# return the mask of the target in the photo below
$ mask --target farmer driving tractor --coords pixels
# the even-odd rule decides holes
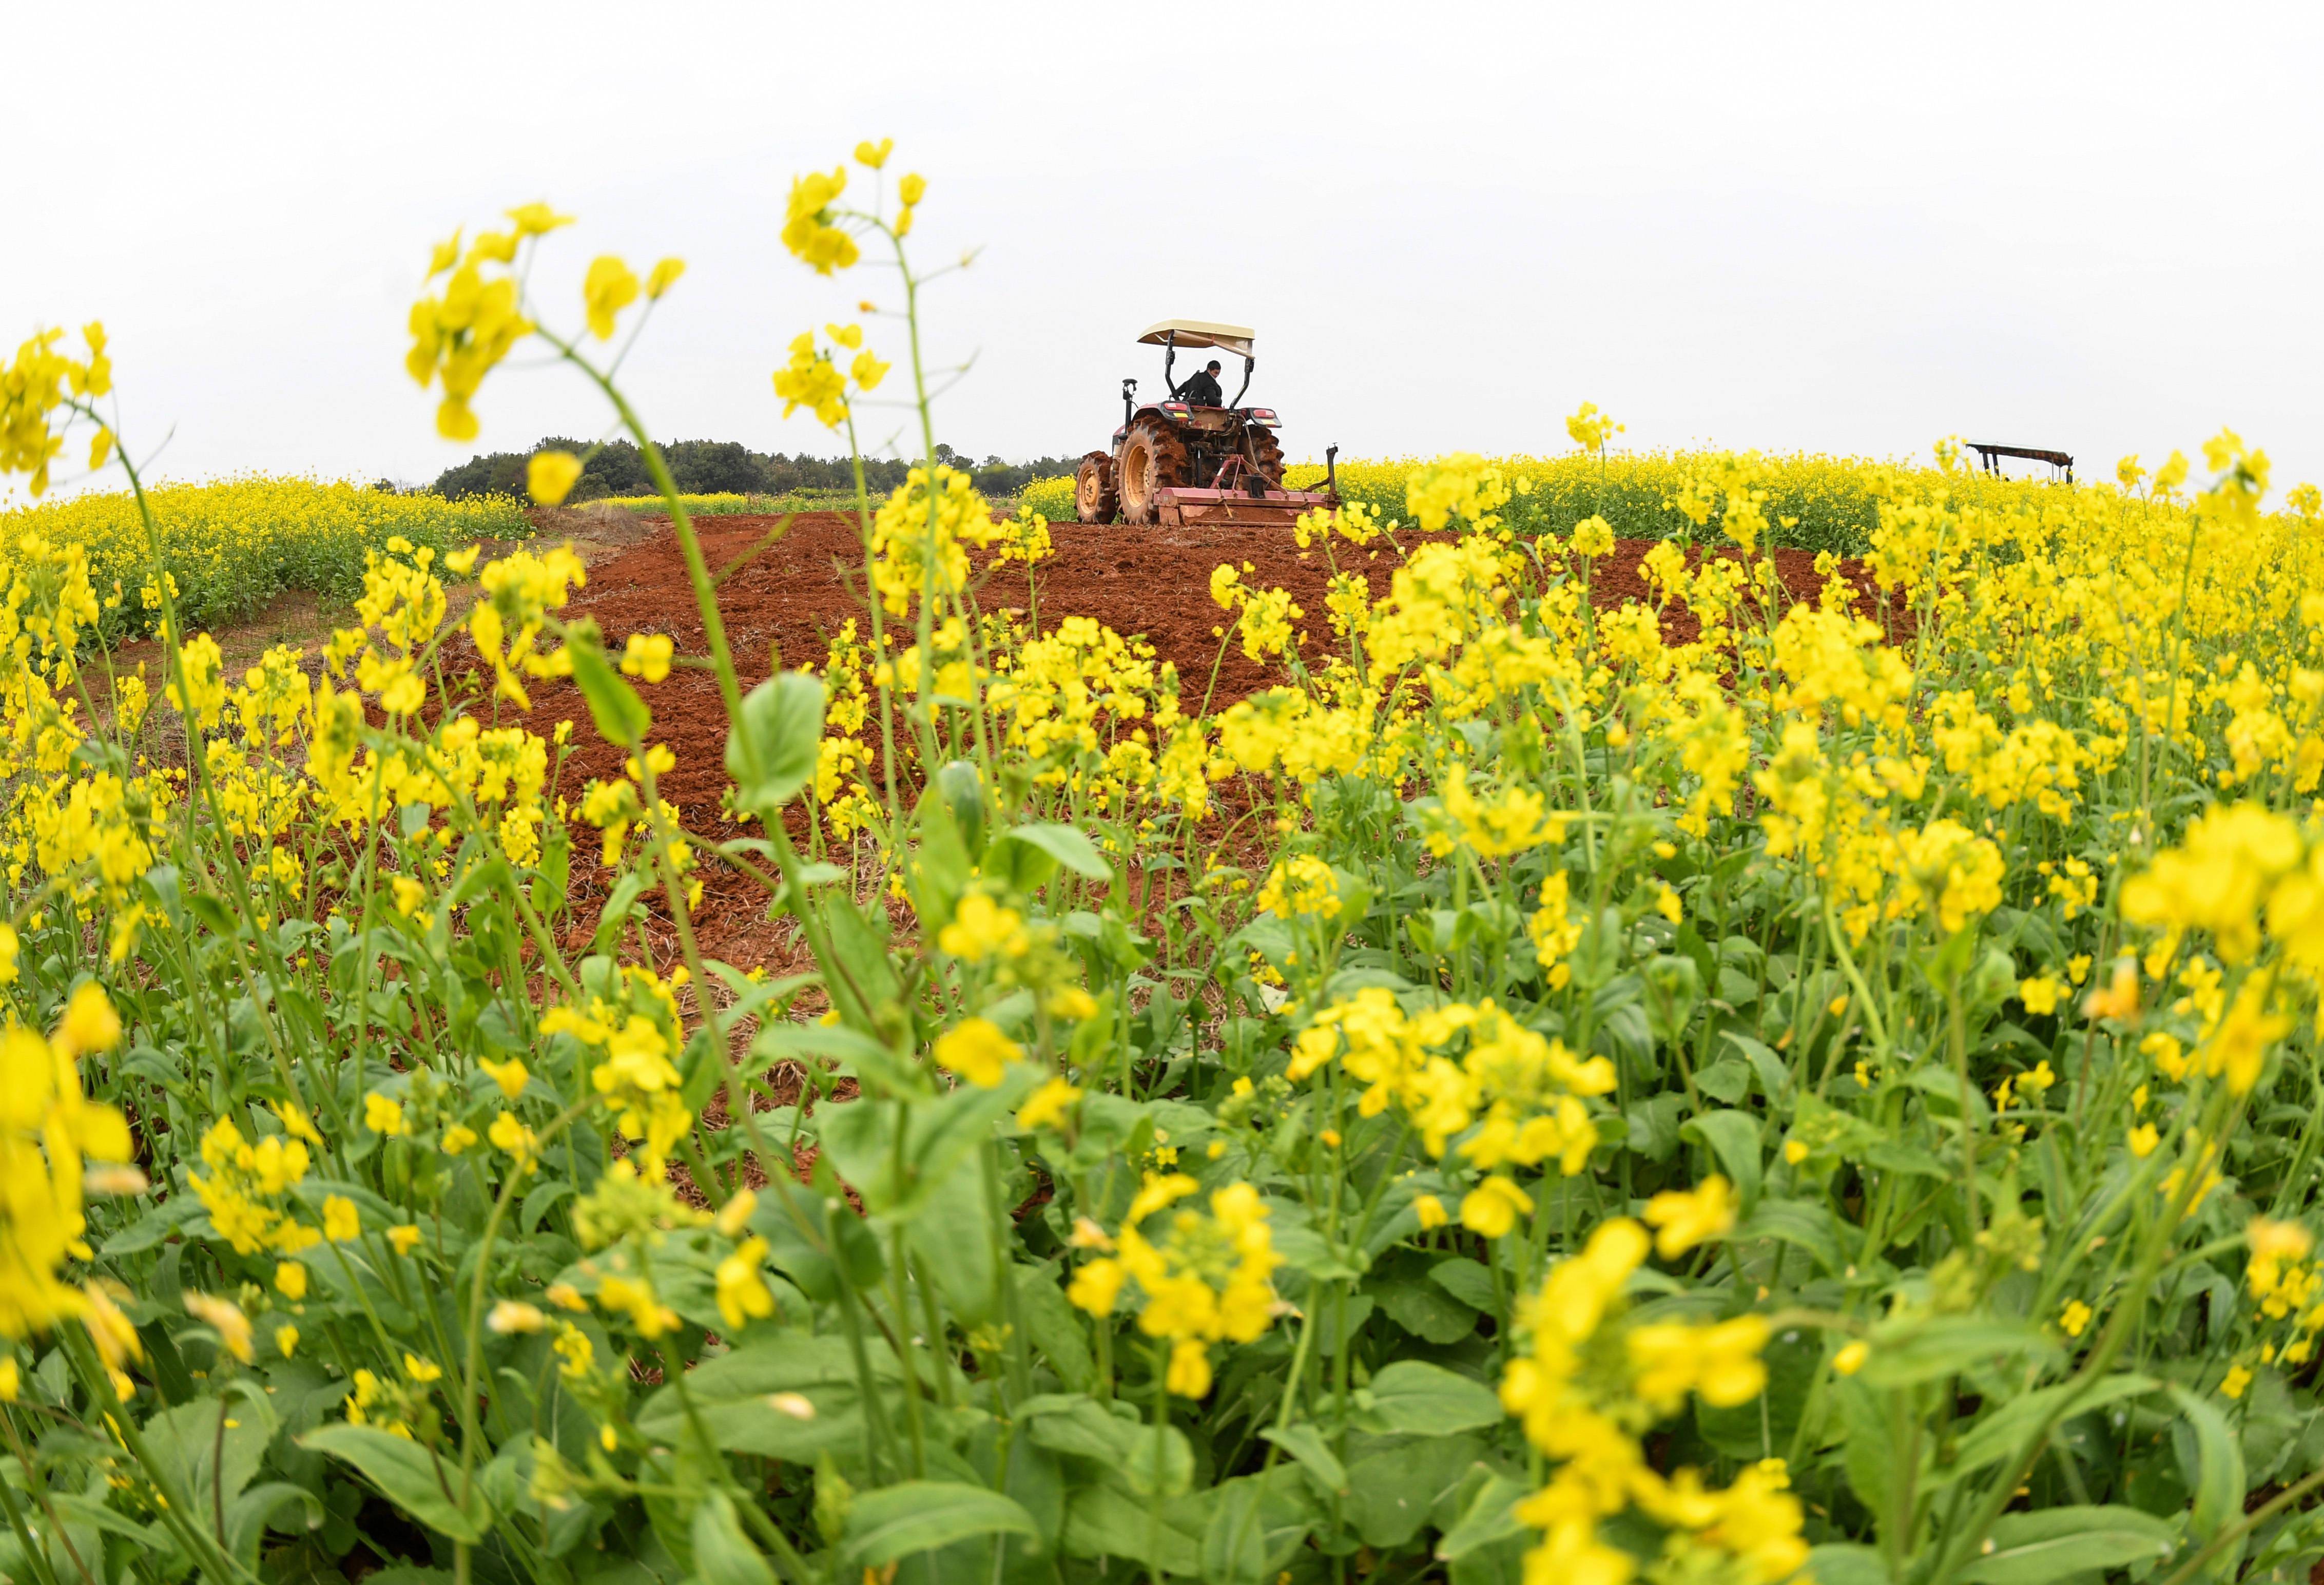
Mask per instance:
[[[1213,358],[1204,368],[1188,378],[1175,394],[1182,401],[1194,406],[1219,407],[1224,404],[1223,392],[1219,377],[1222,367],[1220,361]]]

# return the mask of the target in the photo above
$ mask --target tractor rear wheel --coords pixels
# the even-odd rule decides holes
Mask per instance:
[[[1272,431],[1257,424],[1247,428],[1247,454],[1255,469],[1265,476],[1271,487],[1281,488],[1283,484],[1284,468],[1282,449]]]
[[[1170,427],[1154,419],[1142,418],[1132,423],[1123,439],[1115,471],[1122,516],[1130,524],[1150,524],[1157,519],[1157,496],[1161,490],[1186,484],[1187,453],[1183,440]]]
[[[1115,518],[1120,504],[1112,456],[1103,451],[1091,451],[1083,457],[1075,474],[1075,504],[1078,521],[1084,524],[1110,524]]]

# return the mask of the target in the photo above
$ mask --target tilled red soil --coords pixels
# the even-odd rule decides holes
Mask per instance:
[[[1055,554],[1038,569],[1038,606],[1043,631],[1067,616],[1089,616],[1128,636],[1141,636],[1179,670],[1186,709],[1196,709],[1217,663],[1213,711],[1282,679],[1278,663],[1252,663],[1234,646],[1222,659],[1216,632],[1227,617],[1209,595],[1210,575],[1222,560],[1248,567],[1246,584],[1286,589],[1305,613],[1311,655],[1330,638],[1323,601],[1333,567],[1321,547],[1302,553],[1286,530],[1065,525],[1052,525]],[[852,519],[836,512],[799,513],[779,540],[762,544],[784,520],[760,515],[697,520],[706,562],[717,575],[726,633],[746,689],[779,666],[822,662],[830,635],[852,616],[866,634],[859,537]],[[704,658],[706,646],[682,557],[666,520],[613,534],[596,530],[588,581],[563,614],[594,616],[615,650],[633,632],[670,634],[680,658]],[[677,763],[658,783],[689,828],[717,841],[749,834],[724,818],[725,721],[714,676],[706,668],[678,667],[662,683],[639,686],[654,715],[650,740],[669,745]],[[706,955],[783,973],[805,966],[789,924],[766,918],[764,894],[742,874],[714,862],[701,872],[707,894],[696,917]],[[576,801],[588,780],[620,774],[622,754],[596,733],[581,695],[568,681],[532,683],[532,708],[521,718],[545,737],[563,720],[576,725],[560,789]],[[1593,569],[1592,601],[1602,609],[1651,597],[1639,566],[1653,542],[1624,540]],[[576,852],[568,946],[586,941],[603,892],[603,877],[587,852]],[[977,598],[987,611],[1028,606],[1025,570],[1013,565],[981,575]],[[1387,593],[1400,558],[1390,548],[1370,553],[1338,543],[1338,569],[1362,572],[1374,596]],[[1776,550],[1777,570],[1794,596],[1819,587],[1809,551]],[[668,917],[650,903],[641,921],[657,962],[676,962],[677,942]],[[1664,613],[1666,641],[1691,641],[1698,624],[1683,607]],[[463,634],[451,640],[445,658],[454,671],[475,659]],[[1233,787],[1219,788],[1219,811],[1231,817],[1243,802]],[[501,725],[512,719],[507,706],[480,699],[482,712]],[[1871,586],[1860,563],[1842,565],[1859,589]],[[1868,596],[1858,604],[1865,616],[1880,614]]]
[[[1045,631],[1067,615],[1085,615],[1153,644],[1157,659],[1176,664],[1189,710],[1198,705],[1221,647],[1214,632],[1225,618],[1208,593],[1211,573],[1222,560],[1248,566],[1247,584],[1286,588],[1305,611],[1311,637],[1327,636],[1323,601],[1332,567],[1321,548],[1301,552],[1286,530],[1053,525],[1056,554],[1038,570],[1038,610]],[[836,512],[798,514],[785,535],[734,569],[719,589],[724,620],[745,687],[766,677],[776,663],[821,662],[829,635],[851,616],[862,617],[860,542],[853,521]],[[704,653],[703,632],[676,540],[665,523],[646,540],[597,565],[566,615],[594,614],[616,649],[631,632],[669,632],[682,657]],[[723,766],[725,726],[714,677],[706,670],[680,669],[641,691],[655,713],[653,738],[669,745],[678,761],[660,788],[696,828],[725,834],[716,811],[727,783]],[[568,682],[535,685],[529,724],[545,735],[559,719],[577,722],[573,769],[585,778],[615,774],[622,756],[590,729],[585,703]],[[751,552],[782,520],[740,515],[698,520],[706,558],[715,572]],[[1603,608],[1649,595],[1638,566],[1652,542],[1622,540],[1594,571],[1592,601]],[[1250,662],[1236,646],[1220,666],[1213,710],[1281,679],[1276,665]],[[1338,544],[1339,568],[1363,573],[1376,596],[1386,592],[1398,558],[1384,548],[1372,554]],[[989,609],[1028,606],[1024,569],[1010,566],[982,577],[979,599]],[[1808,551],[1776,550],[1777,568],[1792,593],[1805,595],[1819,585]],[[1694,637],[1694,619],[1682,609],[1665,614],[1665,637],[1677,643]],[[1859,586],[1869,586],[1860,565],[1843,567]]]

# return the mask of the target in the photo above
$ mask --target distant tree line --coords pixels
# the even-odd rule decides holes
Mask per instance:
[[[780,495],[801,492],[849,491],[854,486],[849,460],[755,452],[734,441],[685,440],[665,443],[661,451],[681,493],[731,493]],[[591,452],[587,444],[564,438],[547,438],[528,451],[483,454],[445,471],[426,490],[451,500],[486,493],[523,496],[529,456],[540,450],[566,450],[586,457],[584,471],[568,499],[574,502],[654,493],[655,489],[638,448],[627,440],[613,440]],[[936,448],[938,462],[970,472],[981,492],[991,497],[1014,496],[1033,479],[1071,474],[1078,458],[1046,457],[1014,464],[989,456],[982,464],[940,442]],[[863,464],[867,484],[875,493],[886,493],[904,483],[909,461],[866,458]]]

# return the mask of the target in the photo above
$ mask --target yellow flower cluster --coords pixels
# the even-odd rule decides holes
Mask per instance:
[[[837,350],[819,349],[813,331],[802,333],[790,344],[788,364],[773,374],[774,393],[785,401],[784,418],[804,405],[828,427],[837,428],[849,416],[848,386],[866,394],[878,388],[890,366],[863,346],[861,327],[829,325],[825,329]],[[840,372],[839,357],[849,351],[854,355],[845,373]]]
[[[1051,783],[1064,783],[1084,755],[1110,758],[1126,743],[1143,746],[1147,740],[1140,723],[1150,718],[1159,726],[1176,722],[1176,705],[1162,696],[1151,646],[1139,640],[1128,640],[1088,617],[1067,616],[1048,635],[1016,644],[1012,652],[999,656],[987,696],[993,710],[1006,722],[1010,742],[1039,766]],[[1132,772],[1130,786],[1143,780]]]
[[[586,585],[586,569],[569,546],[558,546],[542,556],[523,549],[488,564],[479,576],[481,595],[469,614],[468,633],[493,670],[499,693],[523,709],[530,709],[530,697],[519,675],[540,678],[570,675],[570,660],[562,647],[543,650],[539,642],[551,613],[565,608],[572,591]]]
[[[781,236],[787,249],[822,275],[853,266],[861,251],[851,234],[833,224],[832,209],[846,187],[847,170],[841,165],[827,175],[818,172],[793,179]]]
[[[83,331],[87,357],[76,360],[58,349],[64,333],[60,329],[40,331],[21,344],[13,361],[0,367],[0,474],[27,473],[30,493],[38,497],[48,489],[51,460],[60,452],[64,439],[51,423],[55,411],[74,400],[85,401],[104,396],[112,390],[106,335],[101,323],[92,322]],[[105,464],[113,437],[101,427],[92,446],[89,465],[92,472]]]
[[[481,233],[464,253],[458,234],[434,248],[426,276],[429,293],[414,303],[407,319],[412,345],[406,357],[406,370],[423,389],[440,380],[443,397],[435,417],[438,433],[449,440],[474,440],[479,425],[469,405],[484,378],[534,326],[521,313],[521,280],[510,271],[524,241],[572,222],[540,203],[509,211],[510,231]],[[439,295],[433,285],[440,276],[444,282]],[[487,276],[487,265],[502,272]]]
[[[1253,904],[1259,912],[1273,914],[1286,920],[1309,917],[1328,919],[1337,915],[1340,903],[1337,883],[1329,865],[1313,856],[1302,854],[1279,861],[1271,868]]]
[[[1579,1058],[1563,1044],[1525,1027],[1491,1001],[1445,1004],[1407,1018],[1388,990],[1370,987],[1316,1010],[1296,1042],[1286,1077],[1300,1083],[1336,1057],[1351,1078],[1366,1086],[1358,1104],[1362,1116],[1378,1116],[1393,1104],[1409,1120],[1430,1156],[1441,1158],[1458,1138],[1457,1156],[1488,1175],[1462,1202],[1462,1224],[1488,1238],[1502,1238],[1534,1202],[1508,1174],[1509,1167],[1537,1169],[1552,1160],[1566,1176],[1582,1172],[1600,1138],[1586,1101],[1615,1089],[1614,1065],[1605,1057]],[[1464,1046],[1457,1059],[1443,1048]]]
[[[2253,1218],[2245,1230],[2248,1257],[2245,1278],[2263,1335],[2256,1346],[2236,1350],[2219,1388],[2229,1398],[2239,1398],[2253,1378],[2253,1366],[2276,1363],[2292,1369],[2301,1369],[2316,1355],[2316,1336],[2324,1331],[2324,1274],[2312,1260],[2313,1237],[2302,1224],[2261,1217]],[[2290,1322],[2276,1336],[2267,1336],[2265,1322]]]
[[[588,1080],[623,1136],[636,1145],[632,1154],[650,1180],[659,1181],[669,1153],[691,1126],[694,1115],[678,1096],[682,1080],[672,1058],[683,1045],[683,1027],[676,994],[687,981],[687,971],[679,967],[666,978],[643,966],[624,965],[615,996],[592,998],[584,1009],[567,1004],[552,1009],[540,1021],[543,1035],[570,1035],[594,1055]]]
[[[1279,1306],[1270,1276],[1280,1261],[1268,1227],[1268,1211],[1251,1184],[1235,1182],[1212,1193],[1206,1212],[1185,1207],[1171,1212],[1158,1238],[1148,1237],[1148,1220],[1199,1192],[1197,1181],[1182,1174],[1148,1174],[1111,1239],[1093,1228],[1083,1235],[1090,1243],[1113,1251],[1083,1263],[1067,1290],[1070,1301],[1092,1315],[1109,1316],[1121,1301],[1125,1286],[1133,1285],[1139,1296],[1139,1327],[1147,1336],[1170,1342],[1165,1385],[1175,1395],[1196,1399],[1207,1396],[1213,1380],[1208,1348],[1218,1341],[1250,1342],[1265,1332]]]
[[[283,1131],[265,1135],[254,1144],[245,1139],[231,1118],[220,1117],[202,1138],[201,1158],[209,1174],[189,1173],[189,1182],[208,1213],[213,1228],[240,1253],[248,1257],[271,1249],[292,1256],[318,1241],[319,1235],[282,1207],[283,1197],[307,1176],[312,1164],[308,1141],[316,1137],[310,1121],[287,1108],[277,1114]]]
[[[1691,1394],[1711,1406],[1732,1406],[1755,1400],[1765,1387],[1766,1321],[1753,1314],[1711,1324],[1624,1324],[1620,1295],[1648,1250],[1648,1234],[1634,1221],[1618,1218],[1600,1224],[1580,1254],[1557,1263],[1522,1315],[1529,1347],[1507,1368],[1500,1388],[1503,1405],[1522,1422],[1528,1441],[1555,1465],[1545,1486],[1518,1505],[1517,1516],[1544,1534],[1526,1561],[1527,1577],[1575,1581],[1579,1585],[1623,1585],[1639,1571],[1635,1553],[1608,1539],[1600,1526],[1632,1512],[1663,1533],[1663,1558],[1682,1560],[1683,1577],[1733,1577],[1753,1585],[1776,1585],[1804,1565],[1810,1550],[1800,1533],[1804,1516],[1778,1459],[1748,1468],[1724,1489],[1713,1489],[1692,1469],[1662,1474],[1649,1465],[1639,1439],[1657,1422],[1677,1412]]]
[[[1247,563],[1240,571],[1227,563],[1214,568],[1210,585],[1212,598],[1224,610],[1235,613],[1235,631],[1240,634],[1242,651],[1251,661],[1262,660],[1296,648],[1301,637],[1293,625],[1305,614],[1282,588],[1258,589],[1241,583],[1241,572],[1252,570]]]
[[[932,480],[926,468],[916,468],[880,508],[873,522],[872,575],[873,586],[888,613],[900,617],[911,610],[913,599],[926,587],[936,599],[956,594],[965,585],[969,563],[964,546],[987,547],[1002,537],[1001,528],[968,474],[939,463]]]
[[[120,1039],[121,1026],[106,994],[93,982],[85,982],[68,1003],[55,1030],[46,1038],[13,1022],[0,1036],[0,1336],[17,1341],[46,1332],[62,1320],[88,1313],[92,1296],[61,1280],[60,1270],[68,1257],[88,1261],[83,1195],[84,1160],[125,1164],[133,1156],[129,1129],[118,1109],[85,1099],[78,1064],[83,1055],[107,1050]]]

